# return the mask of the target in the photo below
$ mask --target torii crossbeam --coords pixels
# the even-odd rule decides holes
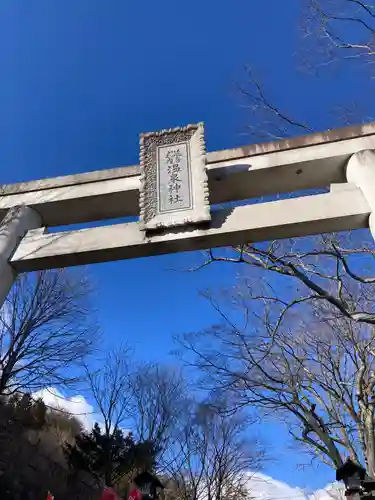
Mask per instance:
[[[17,272],[23,272],[187,251],[250,242],[262,241],[368,227],[375,235],[375,225],[370,216],[375,208],[375,123],[318,133],[286,140],[254,145],[204,154],[202,135],[194,142],[196,133],[204,134],[198,125],[143,136],[143,166],[124,167],[3,186],[0,201],[0,213],[3,218],[0,229],[0,305],[5,298]],[[134,222],[67,231],[47,233],[49,227],[97,221],[141,214],[144,225]],[[327,189],[324,193],[225,208],[220,208],[220,204],[306,190]],[[202,192],[202,208],[207,199],[203,192],[208,187],[210,205],[216,209],[206,211],[195,220],[178,221],[178,212],[197,208],[194,204],[197,198],[194,183],[206,186]],[[147,160],[152,174],[157,180],[159,200],[154,192],[147,201]],[[162,222],[151,224],[145,209],[155,202],[159,204]],[[181,183],[166,186],[162,179],[176,167],[181,178],[175,178]],[[204,178],[197,180],[194,166],[197,161],[204,162]],[[152,136],[159,160],[147,150],[148,136]],[[161,207],[163,203],[172,206],[165,224]],[[169,164],[169,154],[177,152],[181,164]],[[192,202],[183,206],[184,202],[180,196],[172,197],[180,189]],[[189,178],[191,192],[184,188],[184,180]],[[156,174],[153,164],[157,160],[161,166]],[[186,140],[180,131],[191,134]],[[180,147],[186,145],[186,155]],[[146,193],[142,193],[142,185],[146,187]],[[153,213],[156,222],[161,219]]]

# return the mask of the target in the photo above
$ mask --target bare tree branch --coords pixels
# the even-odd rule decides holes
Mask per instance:
[[[78,368],[84,358],[94,349],[98,335],[98,329],[89,303],[90,285],[84,275],[64,270],[57,271],[45,271],[34,274],[21,275],[16,281],[1,311],[0,318],[0,394],[8,394],[22,391],[33,392],[47,387],[71,384],[79,379],[80,375]]]
[[[283,111],[270,100],[267,96],[264,88],[259,79],[255,76],[253,68],[247,65],[245,69],[247,80],[245,84],[236,84],[237,89],[244,99],[242,107],[249,111],[249,123],[246,128],[254,138],[258,140],[280,140],[296,134],[313,132],[313,129],[304,124],[302,120],[298,120]]]
[[[98,369],[93,370],[92,366],[85,366],[85,370],[90,392],[96,404],[101,419],[102,419],[106,436],[110,437],[115,435],[116,431],[122,427],[129,416],[131,395],[130,388],[130,348],[126,346],[121,346],[118,348],[107,352]]]
[[[241,264],[243,271],[236,286],[228,291],[208,297],[221,322],[195,334],[186,334],[178,340],[186,363],[201,370],[204,387],[214,395],[225,395],[233,411],[239,408],[257,408],[263,412],[275,412],[296,428],[291,434],[316,456],[335,467],[340,465],[345,454],[365,463],[371,476],[375,474],[374,431],[374,389],[375,385],[374,342],[374,254],[363,238],[357,239],[354,233],[351,238],[346,235],[332,235],[232,248],[229,260],[219,250],[218,259],[211,250],[203,265],[220,261]],[[355,246],[359,240],[363,247]]]
[[[179,490],[182,500],[197,500],[201,499],[218,500],[229,498],[247,497],[246,488],[250,470],[254,471],[258,470],[263,460],[263,453],[258,444],[253,440],[249,440],[246,433],[247,428],[246,419],[240,415],[228,417],[205,404],[192,405],[189,412],[185,412],[180,421],[175,449],[176,459],[171,464],[168,471]]]
[[[187,385],[181,374],[171,368],[150,364],[143,364],[136,368],[130,377],[129,383],[130,399],[129,403],[130,409],[130,418],[136,438],[140,441],[148,441],[153,443],[157,454],[158,469],[163,470],[167,467],[170,460],[168,453],[174,439],[178,423],[186,408],[188,390]]]

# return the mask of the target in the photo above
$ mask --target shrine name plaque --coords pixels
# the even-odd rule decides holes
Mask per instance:
[[[140,159],[141,175],[140,198],[140,228],[145,231],[207,222],[211,219],[210,213],[209,196],[206,168],[206,156],[203,124],[198,124],[151,133],[140,134]]]

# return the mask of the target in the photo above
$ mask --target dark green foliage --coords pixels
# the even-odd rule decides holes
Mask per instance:
[[[21,433],[30,430],[39,430],[45,425],[47,408],[42,400],[33,401],[30,395],[26,394],[21,396],[13,395],[11,398],[0,403],[0,446],[1,444],[1,440],[9,437],[11,433]]]
[[[152,467],[154,461],[155,451],[151,443],[146,442],[136,443],[131,433],[125,435],[122,430],[116,429],[112,432],[107,433],[102,431],[99,425],[95,424],[91,433],[83,433],[77,436],[75,444],[73,445],[68,444],[65,449],[67,460],[71,469],[77,471],[83,471],[91,475],[96,480],[97,484],[111,486],[116,483],[133,470]]]

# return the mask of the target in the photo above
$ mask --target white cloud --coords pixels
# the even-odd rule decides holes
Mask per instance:
[[[33,394],[33,398],[41,398],[48,407],[63,411],[77,418],[82,424],[87,431],[91,431],[95,422],[103,429],[103,419],[100,414],[94,411],[94,407],[81,395],[77,395],[69,397],[66,397],[60,392],[56,388],[50,387],[37,392]],[[120,427],[125,435],[131,431],[127,428]]]
[[[326,488],[310,493],[305,492],[300,488],[290,486],[287,484],[260,473],[253,473],[249,479],[248,486],[251,495],[258,500],[343,500],[345,497],[342,491],[342,487],[336,483],[328,485]]]
[[[88,403],[84,396],[80,395],[77,395],[69,397],[65,397],[56,388],[47,388],[37,392],[33,396],[36,398],[41,398],[47,406],[61,410],[62,410],[74,416],[81,421],[86,430],[91,430],[95,421],[97,421],[97,416],[94,411],[94,407]]]

